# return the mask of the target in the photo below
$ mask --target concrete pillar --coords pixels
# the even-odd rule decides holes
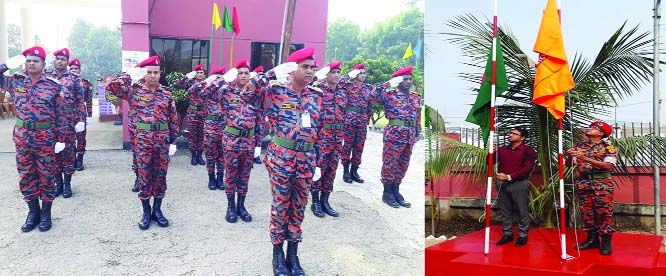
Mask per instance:
[[[22,40],[22,49],[26,49],[35,46],[35,36],[34,31],[32,27],[33,17],[30,8],[27,6],[23,6],[20,8],[21,12],[21,27],[20,25]]]
[[[8,27],[6,18],[6,11],[5,0],[0,0],[0,62],[5,62],[8,58]]]

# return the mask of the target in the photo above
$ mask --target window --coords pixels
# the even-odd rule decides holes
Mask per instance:
[[[280,43],[260,42],[252,42],[251,47],[251,70],[260,65],[264,67],[264,71],[267,71],[273,68],[278,63],[280,47]],[[296,43],[290,45],[290,53],[297,50],[301,49],[305,47],[303,43]]]
[[[184,73],[190,72],[194,66],[201,63],[206,69],[208,65],[209,44],[207,40],[194,40],[184,39],[162,38],[157,38],[153,37],[151,40],[151,48],[150,55],[158,55],[162,63],[162,71],[160,83],[166,84],[166,75],[171,72],[178,71]]]

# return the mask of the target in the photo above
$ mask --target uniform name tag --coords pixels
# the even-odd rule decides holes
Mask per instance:
[[[140,98],[139,96],[139,100],[144,102],[148,102],[150,100],[148,99],[150,98],[141,96]]]
[[[304,112],[301,117],[302,127],[305,128],[310,128],[311,126],[311,120],[309,112]]]
[[[280,106],[281,109],[292,109],[296,107],[296,104],[292,103],[285,103]]]
[[[17,87],[19,88],[15,88],[15,92],[22,93],[28,92],[26,91],[28,90],[24,87]]]

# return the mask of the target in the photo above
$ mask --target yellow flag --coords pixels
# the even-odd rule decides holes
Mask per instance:
[[[409,58],[409,57],[413,56],[413,52],[411,42],[410,42],[403,56],[403,60]]]
[[[556,4],[554,0],[548,0],[543,16],[537,39],[533,51],[540,53],[539,62],[537,66],[534,84],[533,102],[538,105],[544,106],[556,119],[561,119],[565,113],[565,92],[574,88],[575,84],[569,66],[565,51],[558,12]]]
[[[214,3],[212,19],[212,23],[214,26],[216,31],[222,24],[219,13],[218,7],[216,3]]]

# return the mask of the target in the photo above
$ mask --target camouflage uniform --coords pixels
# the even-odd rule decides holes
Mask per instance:
[[[204,128],[204,134],[206,158],[206,166],[208,174],[214,176],[217,167],[217,178],[214,183],[208,183],[211,189],[216,188],[222,190],[226,189],[224,182],[224,172],[225,162],[222,135],[224,131],[224,122],[225,116],[220,107],[220,103],[222,98],[222,92],[219,88],[224,84],[224,80],[220,78],[219,80],[210,85],[205,87],[203,94],[205,99],[206,117]],[[212,184],[217,184],[214,188]]]

